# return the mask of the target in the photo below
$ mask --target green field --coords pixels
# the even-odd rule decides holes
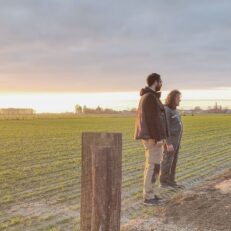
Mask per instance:
[[[123,177],[122,200],[122,219],[138,217],[144,210],[142,203],[142,184],[144,155],[141,143],[133,140],[134,120],[133,116],[122,117],[118,116],[103,117],[90,117],[55,119],[13,120],[0,120],[0,226],[0,230],[30,231],[37,230],[78,230],[79,225],[80,191],[81,133],[89,131],[123,132]],[[184,132],[177,173],[177,180],[189,188],[224,170],[231,167],[231,116],[225,115],[205,115],[201,116],[183,116]],[[162,195],[166,198],[172,196],[170,192],[162,191]]]

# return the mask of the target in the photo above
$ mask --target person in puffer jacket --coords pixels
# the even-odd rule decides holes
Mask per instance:
[[[147,87],[141,89],[140,94],[141,98],[139,104],[136,117],[135,129],[135,133],[134,138],[142,141],[145,149],[145,160],[144,179],[143,196],[144,200],[144,204],[149,205],[154,205],[159,203],[160,198],[155,195],[154,190],[154,186],[159,176],[160,168],[160,162],[162,158],[163,152],[163,147],[165,144],[168,151],[173,151],[172,145],[166,145],[166,140],[168,136],[168,128],[166,118],[165,110],[160,98],[161,95],[160,90],[162,86],[162,82],[161,78],[159,74],[154,73],[147,76]]]
[[[183,188],[183,186],[177,184],[175,180],[176,168],[179,152],[182,134],[183,130],[183,126],[180,113],[177,110],[177,106],[179,106],[181,99],[181,95],[180,91],[176,90],[172,90],[168,95],[166,99],[165,105],[166,117],[170,135],[167,139],[167,143],[173,145],[174,150],[173,152],[169,152],[166,150],[164,151],[163,158],[161,162],[160,179],[160,187],[166,187]]]

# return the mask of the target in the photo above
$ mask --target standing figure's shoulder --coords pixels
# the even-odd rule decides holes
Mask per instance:
[[[148,100],[149,101],[156,101],[157,99],[155,95],[156,94],[154,94],[150,92],[147,93],[142,96],[142,97],[144,101]]]
[[[164,105],[165,110],[167,113],[171,113],[172,111],[170,107],[166,105]]]
[[[170,116],[174,115],[174,111],[168,106],[164,105],[165,111],[168,116]]]

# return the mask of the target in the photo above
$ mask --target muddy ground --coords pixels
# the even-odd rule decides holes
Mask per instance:
[[[231,169],[224,173],[208,181],[202,185],[195,187],[190,190],[179,192],[174,197],[164,204],[160,206],[146,209],[143,211],[147,210],[143,217],[138,219],[125,221],[121,229],[123,231],[150,231],[152,230],[171,231],[231,231]]]

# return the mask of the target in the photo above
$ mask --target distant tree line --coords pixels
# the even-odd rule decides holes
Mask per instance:
[[[209,106],[207,109],[202,109],[202,108],[198,106],[194,107],[194,109],[190,110],[180,110],[183,116],[184,115],[192,115],[192,116],[196,114],[207,114],[211,113],[220,114],[231,114],[231,110],[227,107],[224,108],[216,102],[214,106],[212,107]]]
[[[229,113],[230,111],[227,106],[227,108],[224,108],[216,102],[214,106],[212,107],[208,107],[208,108],[204,110],[202,109],[198,106],[195,107],[193,111],[198,113],[198,112],[213,113]]]
[[[135,108],[124,110],[116,110],[109,108],[103,108],[99,106],[98,106],[95,108],[90,108],[85,105],[83,106],[77,104],[75,107],[75,114],[79,115],[86,114],[135,114],[137,109]],[[224,108],[216,102],[214,106],[215,107],[209,107],[206,109],[202,109],[201,107],[197,106],[190,110],[185,110],[181,109],[180,111],[182,115],[190,115],[194,116],[196,114],[218,113],[225,114],[231,113],[231,110],[227,108]]]
[[[0,108],[0,115],[31,115],[35,114],[35,110],[30,108]]]
[[[135,113],[136,111],[136,109],[135,108],[126,110],[121,110],[123,111],[116,110],[109,108],[103,108],[99,106],[98,106],[95,108],[88,108],[85,104],[83,107],[80,105],[76,105],[75,108],[75,114],[81,115],[82,114],[113,114],[130,113]]]

